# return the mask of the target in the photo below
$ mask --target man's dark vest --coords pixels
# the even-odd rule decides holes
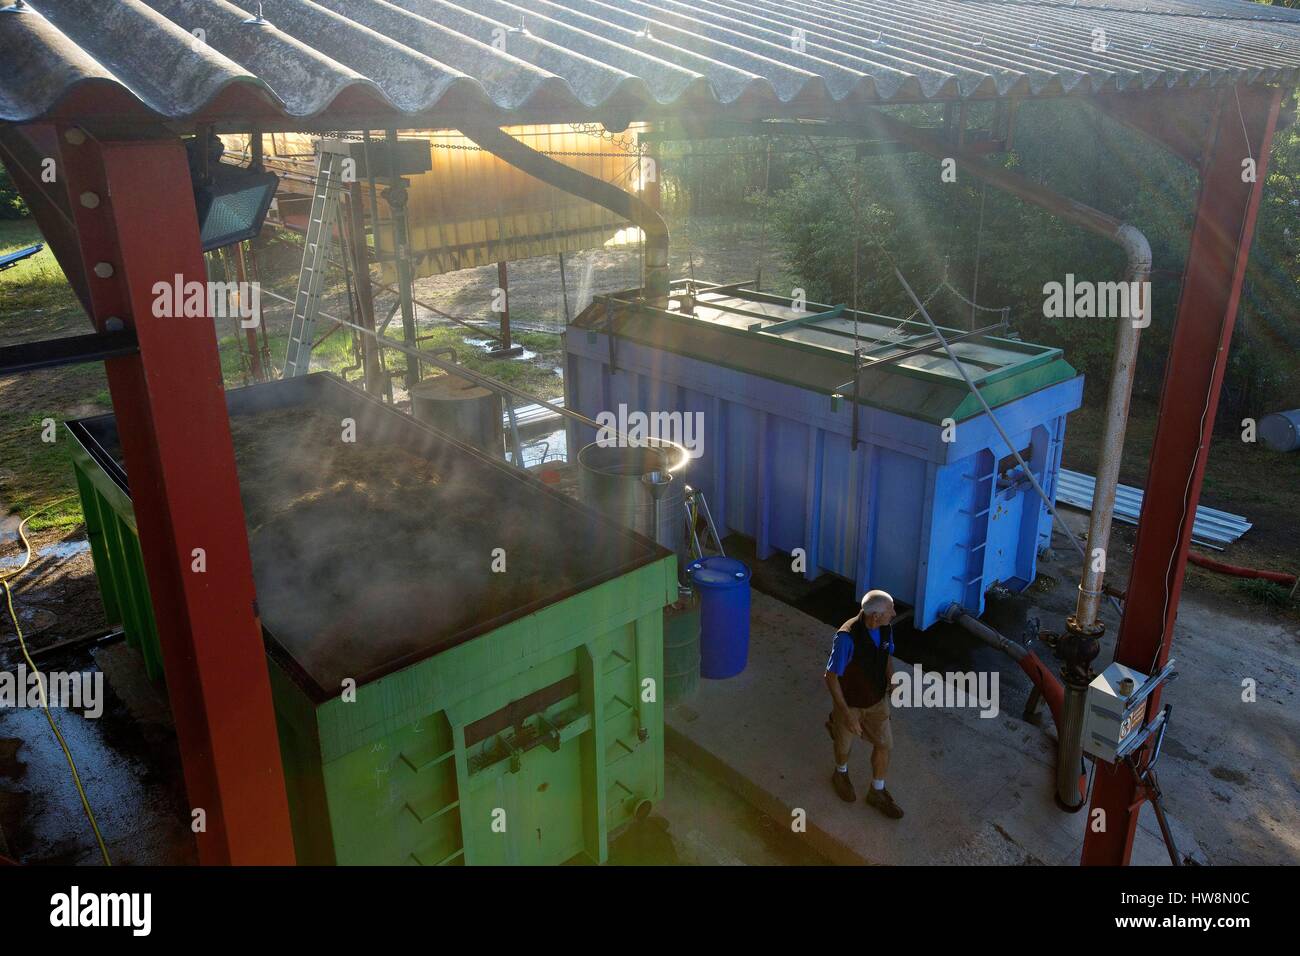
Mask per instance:
[[[866,708],[877,704],[885,695],[888,689],[887,678],[888,658],[893,649],[892,624],[881,629],[881,645],[878,649],[862,617],[858,616],[839,630],[849,632],[853,642],[853,654],[840,679],[841,688],[847,705],[856,708]]]

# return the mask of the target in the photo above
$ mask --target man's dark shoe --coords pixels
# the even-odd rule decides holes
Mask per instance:
[[[837,795],[846,802],[852,803],[856,801],[856,792],[848,773],[836,770],[833,774],[831,779],[832,785]]]
[[[903,811],[894,800],[892,796],[887,789],[876,790],[873,786],[868,791],[865,802],[874,807],[891,819],[901,819],[904,815]]]

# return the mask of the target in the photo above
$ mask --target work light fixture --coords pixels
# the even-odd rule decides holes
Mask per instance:
[[[262,168],[257,159],[248,168],[222,162],[223,147],[219,138],[205,130],[191,140],[188,147],[202,249],[207,252],[253,238],[259,234],[280,181],[277,175]]]

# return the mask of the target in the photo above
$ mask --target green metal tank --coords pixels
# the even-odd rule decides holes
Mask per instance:
[[[546,864],[607,858],[609,834],[663,796],[663,608],[677,598],[676,559],[666,550],[472,448],[414,421],[323,373],[231,391],[228,397],[298,860],[305,864]],[[161,654],[112,415],[70,423],[77,477],[107,616],[142,653],[151,675],[161,676]],[[353,422],[354,442],[339,440],[337,427]],[[504,549],[504,570],[493,569],[497,548]]]

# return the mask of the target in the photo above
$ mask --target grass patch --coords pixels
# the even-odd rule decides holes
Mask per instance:
[[[529,360],[491,358],[485,348],[470,340],[481,341],[487,337],[457,326],[440,326],[430,329],[422,329],[420,347],[424,352],[453,347],[459,363],[471,370],[487,375],[546,399],[553,399],[563,395],[563,381],[555,370],[562,365],[562,338],[558,333],[526,332],[514,336],[514,342],[537,355]],[[406,358],[400,352],[389,352],[388,363],[390,368],[401,368]],[[396,331],[390,326],[386,337],[397,342],[401,341],[400,329]]]
[[[0,306],[6,314],[15,311],[52,308],[76,303],[64,274],[48,245],[41,252],[0,273]],[[31,219],[0,222],[0,255],[7,254],[44,241],[39,230]]]
[[[335,372],[354,364],[350,334],[341,329],[322,341],[312,352],[313,370],[325,369]],[[242,334],[231,333],[218,338],[218,345],[224,382],[227,388],[236,388],[245,383],[245,343]],[[279,375],[287,352],[288,336],[287,331],[268,332],[266,339],[275,376]],[[318,324],[315,338],[319,340],[329,329],[329,324],[323,321]],[[261,348],[261,336],[259,331],[258,342]]]
[[[1244,515],[1255,526],[1227,549],[1224,560],[1243,566],[1290,573],[1300,568],[1300,543],[1294,533],[1294,515],[1300,508],[1300,482],[1295,481],[1296,456],[1272,451],[1259,443],[1244,443],[1236,431],[1217,431],[1211,438],[1200,504]],[[1186,582],[1194,589],[1245,605],[1275,608],[1287,617],[1300,614],[1298,603],[1272,600],[1266,582],[1231,578],[1188,564]],[[1137,400],[1132,404],[1125,442],[1120,478],[1123,483],[1140,488],[1145,486],[1159,410],[1154,403]],[[1086,405],[1068,418],[1063,466],[1095,475],[1104,414],[1096,404]]]
[[[1262,579],[1243,579],[1235,582],[1235,589],[1241,594],[1253,602],[1273,608],[1285,608],[1290,606],[1294,600],[1291,596],[1290,590],[1279,583]]]
[[[71,455],[71,440],[60,423],[49,427],[52,416],[0,412],[0,459],[7,474],[5,504],[13,513],[25,516],[50,507],[28,524],[31,531],[55,530],[73,530],[83,522],[80,503],[77,498]]]

